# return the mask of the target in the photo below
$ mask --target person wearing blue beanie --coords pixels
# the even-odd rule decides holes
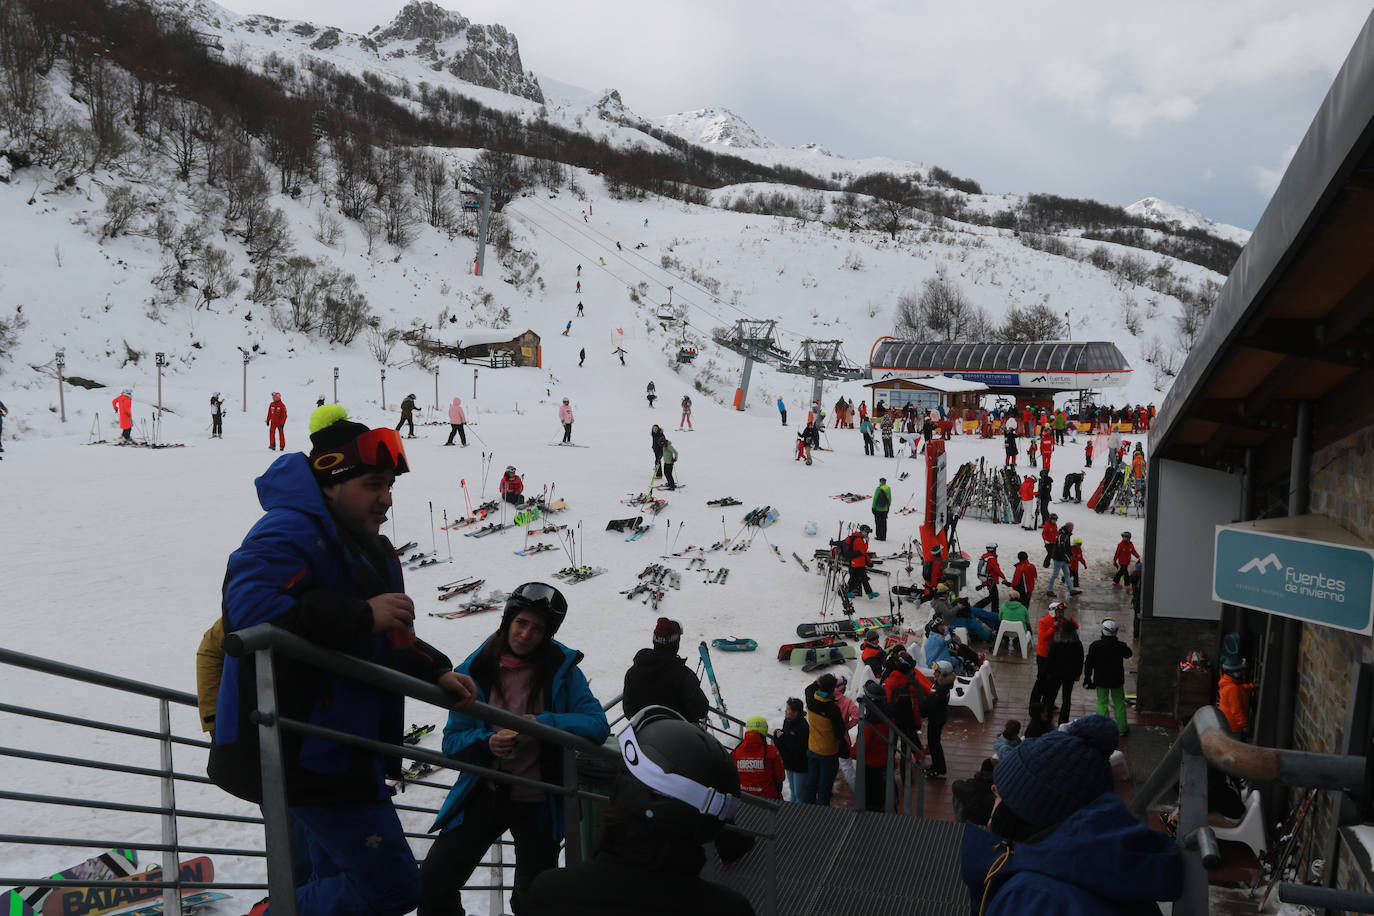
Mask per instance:
[[[1009,750],[994,769],[994,783],[1000,799],[987,830],[965,827],[960,870],[970,893],[971,911],[989,915],[1051,912],[1060,916],[1159,913],[1155,901],[1178,899],[1182,892],[1183,868],[1180,849],[1166,834],[1150,830],[1136,819],[1114,791],[1110,756],[1120,741],[1115,722],[1104,714],[1078,718],[1066,730],[1053,732]]]

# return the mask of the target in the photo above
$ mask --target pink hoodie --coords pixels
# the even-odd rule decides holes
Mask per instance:
[[[466,423],[466,418],[462,407],[460,398],[456,397],[452,400],[448,413],[451,424],[459,425]]]
[[[572,409],[568,403],[564,403],[560,405],[558,416],[561,423],[569,424],[573,422],[573,414]]]

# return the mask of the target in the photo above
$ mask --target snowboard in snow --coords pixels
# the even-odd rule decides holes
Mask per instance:
[[[196,891],[183,894],[181,904],[181,914],[188,914],[194,912],[207,905],[223,900],[230,899],[228,894],[211,891]],[[136,909],[121,911],[118,916],[160,916],[164,911],[163,902],[157,901]]]
[[[856,647],[846,644],[826,647],[793,650],[789,659],[789,663],[794,666],[799,666],[808,671],[816,667],[825,666],[844,663],[857,657]]]
[[[828,647],[837,644],[836,636],[831,635],[811,639],[803,642],[786,644],[779,647],[777,658],[780,661],[789,661],[792,651],[800,649]]]
[[[88,879],[99,880],[120,879],[135,872],[138,864],[137,852],[132,849],[114,848],[81,863],[62,870],[51,876],[55,880],[67,880]],[[21,914],[29,916],[41,909],[44,901],[52,892],[52,887],[19,887],[7,892],[0,900],[6,914]]]
[[[717,638],[712,640],[712,647],[724,651],[736,652],[753,651],[757,649],[757,642],[749,638]]]
[[[799,624],[796,629],[797,635],[803,639],[826,635],[858,635],[869,629],[892,627],[895,623],[893,617],[883,616],[881,617],[864,617],[806,623]]]

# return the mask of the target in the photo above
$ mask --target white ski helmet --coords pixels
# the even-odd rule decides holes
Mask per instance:
[[[1116,636],[1118,629],[1118,625],[1115,620],[1109,618],[1105,618],[1102,623],[1102,632],[1104,636]]]

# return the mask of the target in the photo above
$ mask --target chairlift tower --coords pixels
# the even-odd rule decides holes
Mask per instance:
[[[780,369],[790,362],[791,356],[778,346],[775,339],[776,320],[739,319],[733,330],[717,329],[713,336],[716,343],[741,355],[744,359],[740,383],[734,398],[734,407],[740,411],[744,410],[754,361],[762,361],[774,364]]]
[[[841,349],[843,341],[837,340],[822,340],[804,339],[797,356],[787,363],[778,365],[779,371],[811,377],[813,381],[812,401],[819,404],[823,395],[823,384],[824,380],[845,381],[857,380],[866,377],[867,370],[849,362],[844,356]]]

